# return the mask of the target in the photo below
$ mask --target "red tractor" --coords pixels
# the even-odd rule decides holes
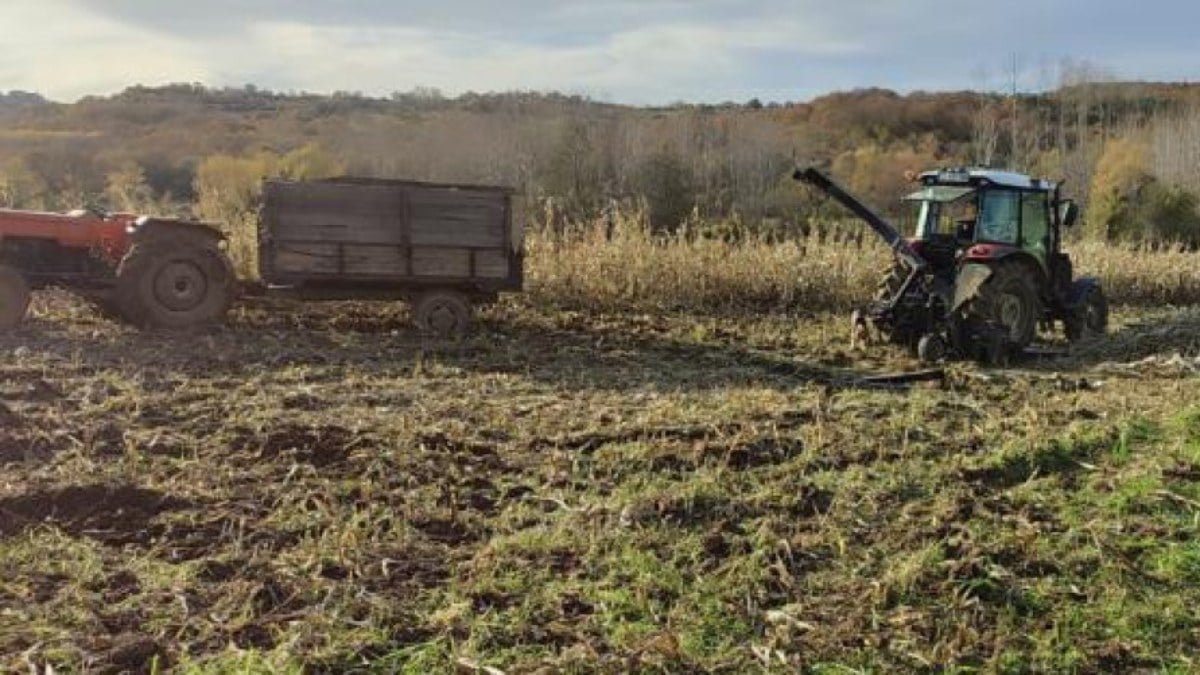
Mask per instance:
[[[892,249],[895,259],[873,301],[854,315],[855,333],[872,328],[895,343],[910,347],[924,361],[938,361],[947,356],[972,356],[995,363],[1022,352],[1034,339],[1039,326],[1052,327],[1059,322],[1070,342],[1105,334],[1109,308],[1098,278],[1075,276],[1071,259],[1063,249],[1064,230],[1076,222],[1079,210],[1073,201],[1062,197],[1059,184],[1016,173],[986,169],[949,169],[926,172],[916,176],[921,189],[905,198],[914,205],[917,218],[916,236],[907,240],[896,228],[816,168],[795,171],[794,177],[825,192],[867,223]]]
[[[77,292],[111,313],[141,327],[181,329],[221,321],[231,304],[237,284],[235,273],[223,249],[224,237],[217,229],[201,223],[80,209],[66,214],[0,209],[0,332],[17,327],[27,313],[31,290],[57,286]]]

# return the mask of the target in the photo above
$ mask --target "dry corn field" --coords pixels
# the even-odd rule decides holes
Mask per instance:
[[[661,240],[623,226],[609,239],[598,228],[558,237],[534,233],[528,244],[528,292],[483,311],[476,332],[460,342],[427,341],[408,329],[406,308],[382,303],[306,304],[247,298],[225,326],[197,336],[142,333],[96,316],[85,304],[57,291],[39,294],[30,323],[0,340],[0,665],[4,672],[346,673],[777,672],[1197,672],[1200,667],[1200,317],[1200,254],[1075,246],[1078,270],[1101,276],[1116,307],[1111,336],[1061,356],[1036,359],[1002,370],[955,363],[941,379],[900,389],[863,386],[861,376],[917,368],[910,356],[895,349],[852,350],[844,311],[869,295],[886,251],[816,241],[786,243]]]

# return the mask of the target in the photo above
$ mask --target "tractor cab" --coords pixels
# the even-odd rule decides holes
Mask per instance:
[[[1056,254],[1059,249],[1061,227],[1073,225],[1078,211],[1072,201],[1059,199],[1059,184],[1017,173],[987,169],[945,169],[921,173],[918,178],[922,188],[904,198],[915,206],[917,227],[911,244],[929,258],[935,270],[951,270],[961,258],[970,261],[989,261],[1020,254],[1050,276],[1055,276]]]
[[[952,270],[957,260],[959,251],[973,243],[978,213],[979,194],[976,188],[964,186],[930,185],[905,197],[905,201],[913,204],[916,212],[916,226],[914,235],[908,243],[939,272]]]

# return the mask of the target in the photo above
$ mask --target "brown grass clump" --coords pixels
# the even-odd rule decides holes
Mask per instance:
[[[1082,242],[1071,246],[1069,252],[1073,254],[1076,274],[1082,276],[1094,276],[1101,279],[1111,302],[1136,306],[1185,305],[1200,303],[1200,252],[1180,249],[1149,250],[1136,247],[1090,242]]]
[[[618,217],[611,229],[602,220],[559,234],[536,228],[527,239],[529,301],[553,306],[612,311],[701,311],[737,314],[764,311],[829,311],[852,306],[874,287],[881,270],[887,268],[887,250],[881,245],[860,246],[819,241],[816,237],[775,243],[752,235],[735,242],[689,236],[686,232],[672,235],[655,235],[637,215]]]

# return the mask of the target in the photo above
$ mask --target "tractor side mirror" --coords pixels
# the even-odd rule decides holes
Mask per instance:
[[[1059,219],[1062,226],[1069,228],[1073,226],[1077,222],[1079,214],[1079,209],[1077,204],[1071,200],[1061,201],[1058,207],[1059,213]]]

